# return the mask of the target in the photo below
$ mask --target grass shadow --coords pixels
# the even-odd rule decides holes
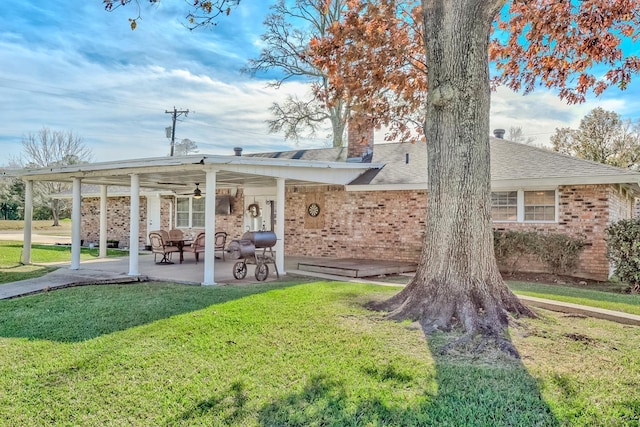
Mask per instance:
[[[245,414],[245,407],[249,399],[244,384],[240,381],[235,381],[225,390],[208,399],[202,401],[195,405],[192,409],[185,412],[176,419],[171,420],[164,425],[173,426],[179,423],[183,423],[188,425],[195,420],[205,418],[211,414],[223,414],[221,422],[227,425],[238,425]]]
[[[436,362],[436,373],[437,391],[434,395],[426,391],[419,403],[415,405],[403,406],[398,404],[399,399],[395,399],[393,404],[387,403],[384,398],[374,396],[354,398],[348,390],[352,386],[325,376],[313,376],[302,390],[291,393],[265,406],[259,411],[258,426],[284,425],[291,426],[325,425],[354,426],[366,425],[381,426],[559,426],[560,424],[540,395],[536,381],[530,377],[522,366],[513,366],[506,370],[469,363],[453,363],[441,355]]]
[[[149,323],[162,319],[248,296],[294,285],[300,282],[273,282],[248,286],[208,287],[162,283],[148,282],[122,285],[103,285],[76,287],[14,299],[0,300],[0,337],[48,340],[60,342],[79,342],[88,340],[104,335]]]
[[[257,409],[257,414],[251,414],[252,419],[243,419],[246,396],[238,384],[234,384],[228,389],[198,403],[175,419],[169,421],[167,425],[191,425],[214,419],[217,425],[238,425],[246,423],[262,426],[389,426],[558,426],[562,425],[555,417],[539,392],[539,385],[516,360],[496,367],[477,361],[465,361],[447,356],[435,356],[435,389],[426,389],[416,402],[409,404],[402,404],[403,386],[407,380],[406,375],[389,367],[367,368],[369,376],[380,382],[391,381],[397,383],[395,397],[379,393],[376,387],[364,389],[358,384],[352,384],[334,374],[317,373],[309,377],[306,383]]]
[[[428,337],[427,342],[435,362],[438,395],[427,410],[436,416],[434,425],[504,426],[560,426],[561,424],[541,395],[539,381],[532,377],[520,360],[514,359],[498,349],[486,348],[480,355],[458,354],[453,353],[441,354],[440,349],[453,338],[449,334],[439,333]]]

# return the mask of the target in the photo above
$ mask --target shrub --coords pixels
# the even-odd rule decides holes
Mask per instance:
[[[582,237],[574,237],[563,234],[554,234],[542,234],[541,244],[538,249],[538,258],[547,265],[554,274],[563,273],[571,273],[575,268],[579,259],[579,255],[584,247],[585,239]]]
[[[640,219],[625,219],[611,224],[606,228],[607,240],[607,257],[613,263],[615,270],[615,274],[619,280],[629,284],[632,288],[634,292],[640,291]]]
[[[508,268],[510,273],[514,272],[519,260],[524,256],[533,256],[547,265],[553,274],[570,273],[576,266],[581,252],[584,246],[584,238],[552,233],[546,234],[529,231],[494,231],[494,248],[497,260]]]
[[[50,208],[46,206],[35,206],[33,209],[33,214],[32,216],[33,220],[52,220],[53,216]]]
[[[494,248],[497,261],[506,266],[510,275],[514,272],[519,261],[524,256],[537,254],[540,237],[539,233],[533,232],[509,231],[504,232],[498,231],[494,231]]]

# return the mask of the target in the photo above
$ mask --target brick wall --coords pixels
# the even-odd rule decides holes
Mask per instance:
[[[427,201],[425,191],[347,192],[338,187],[300,187],[287,190],[285,231],[286,255],[292,255],[388,259],[417,262],[421,253]],[[547,233],[566,233],[573,236],[585,236],[586,243],[575,272],[576,276],[606,281],[609,273],[609,264],[606,258],[606,243],[604,230],[610,221],[630,217],[634,209],[634,201],[624,189],[616,185],[587,185],[583,186],[564,186],[559,188],[559,214],[557,223],[495,223],[494,228],[501,230],[533,231]],[[312,219],[306,211],[310,199],[320,204],[321,212],[319,218]],[[522,266],[528,271],[548,271],[545,265],[530,260]],[[310,227],[305,224],[312,221],[314,225]],[[306,193],[316,193],[312,198]]]
[[[346,192],[340,187],[297,187],[287,188],[286,197],[285,240],[285,254],[292,255],[363,258],[376,259],[417,260],[420,254],[425,224],[426,201],[426,191],[353,192]],[[320,205],[320,214],[315,218],[310,217],[307,210],[309,200],[313,200]],[[314,227],[304,227],[307,221],[314,221]]]
[[[129,243],[129,237],[130,197],[109,197],[107,205],[107,240],[119,240],[120,247],[126,247]],[[100,219],[100,198],[83,198],[81,209],[81,238],[86,242],[92,242],[97,244],[99,241]],[[141,234],[146,232],[146,198],[141,196],[140,207],[140,226]],[[144,240],[139,243],[144,246]]]

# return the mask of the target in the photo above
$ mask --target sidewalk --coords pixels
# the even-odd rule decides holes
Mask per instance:
[[[66,268],[60,268],[56,270],[38,278],[24,280],[10,283],[0,284],[0,299],[6,299],[38,293],[56,289],[60,289],[68,287],[92,284],[104,284],[127,283],[146,281],[146,277],[142,276],[132,277],[124,274],[93,270],[82,269],[80,270],[70,270]]]

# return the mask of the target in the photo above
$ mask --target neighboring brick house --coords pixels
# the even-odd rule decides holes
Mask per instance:
[[[335,185],[287,182],[285,193],[284,236],[286,255],[338,257],[417,261],[421,252],[427,211],[426,148],[424,144],[367,144],[359,147],[361,153],[372,156],[371,162],[385,164],[381,169],[369,169],[347,185]],[[574,274],[581,277],[604,280],[609,276],[609,264],[606,258],[605,228],[610,222],[634,216],[634,199],[640,194],[639,173],[567,156],[527,145],[491,138],[492,212],[495,229],[553,232],[585,237],[586,245]],[[216,193],[228,203],[228,211],[216,216],[215,229],[228,232],[231,239],[239,238],[246,230],[273,229],[275,188],[271,185],[253,185],[221,189]],[[203,201],[175,191],[141,191],[139,238],[143,245],[151,228],[180,227],[192,233],[201,228],[206,217]],[[358,151],[345,148],[328,148],[245,155],[249,159],[272,159],[306,162],[352,162],[358,159]],[[108,208],[108,238],[128,242],[129,195],[110,189]],[[97,241],[99,201],[94,192],[83,190],[82,217],[82,237],[86,242]],[[529,262],[526,269],[543,272],[544,266]],[[249,209],[253,204],[260,208],[255,218]]]

